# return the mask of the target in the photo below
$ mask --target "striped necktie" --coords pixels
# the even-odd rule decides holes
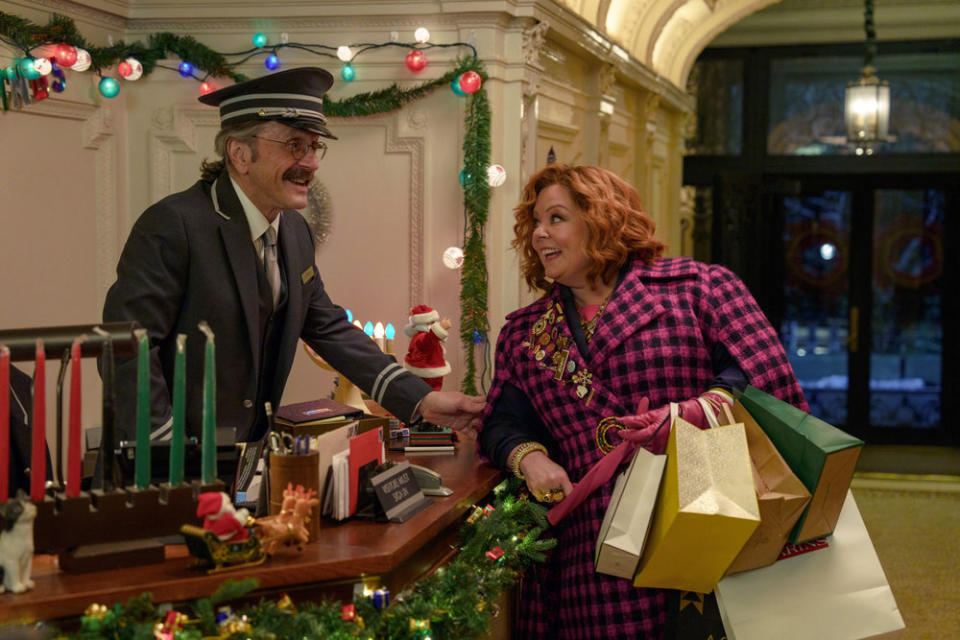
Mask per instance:
[[[280,300],[281,289],[280,274],[277,256],[277,233],[273,226],[268,226],[268,228],[261,236],[263,244],[263,259],[266,277],[272,291],[273,303],[275,308]]]

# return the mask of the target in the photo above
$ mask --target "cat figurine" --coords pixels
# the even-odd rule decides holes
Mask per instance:
[[[34,587],[34,583],[31,579],[31,574],[34,546],[33,526],[37,513],[37,507],[31,502],[19,498],[9,501],[0,507],[0,515],[3,519],[3,529],[0,533],[0,567],[4,573],[0,585],[0,593],[9,590],[14,593],[21,593]]]

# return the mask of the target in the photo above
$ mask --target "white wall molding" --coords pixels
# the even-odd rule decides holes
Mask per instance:
[[[408,108],[395,111],[373,120],[336,119],[336,129],[338,133],[350,128],[379,128],[384,130],[384,152],[388,154],[404,154],[409,156],[410,165],[409,189],[408,193],[409,223],[408,239],[409,253],[408,275],[409,307],[422,303],[425,288],[424,249],[424,216],[426,185],[425,152],[426,144],[425,139],[429,132],[429,122],[423,112],[416,108]],[[405,119],[405,128],[416,131],[423,135],[403,136],[398,133],[403,126],[399,118]]]
[[[154,110],[151,119],[151,126],[148,136],[148,147],[150,162],[150,202],[157,202],[174,191],[173,179],[176,166],[183,161],[177,155],[183,153],[198,154],[198,140],[197,128],[202,127],[217,130],[220,124],[218,112],[212,109],[177,106],[167,106]],[[200,149],[200,155],[206,153],[207,149]]]

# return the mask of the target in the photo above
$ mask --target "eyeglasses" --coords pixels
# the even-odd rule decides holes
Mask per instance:
[[[319,154],[319,161],[324,158],[328,148],[325,142],[318,140],[307,142],[298,138],[294,138],[286,141],[273,139],[260,136],[253,136],[256,138],[285,145],[294,159],[298,161],[302,159],[309,149]]]

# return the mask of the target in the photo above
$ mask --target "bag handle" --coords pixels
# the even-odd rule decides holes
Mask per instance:
[[[679,413],[679,404],[670,402],[670,411],[641,446],[637,431],[627,429],[620,433],[622,441],[618,446],[598,461],[583,477],[574,487],[570,494],[547,513],[547,518],[551,525],[555,525],[579,505],[595,490],[602,485],[607,484],[619,466],[637,452],[638,448],[645,448],[653,439],[665,424],[669,424],[671,429]]]
[[[713,407],[707,400],[702,397],[698,397],[697,401],[703,411],[710,428],[715,428],[720,426],[717,416]]]

